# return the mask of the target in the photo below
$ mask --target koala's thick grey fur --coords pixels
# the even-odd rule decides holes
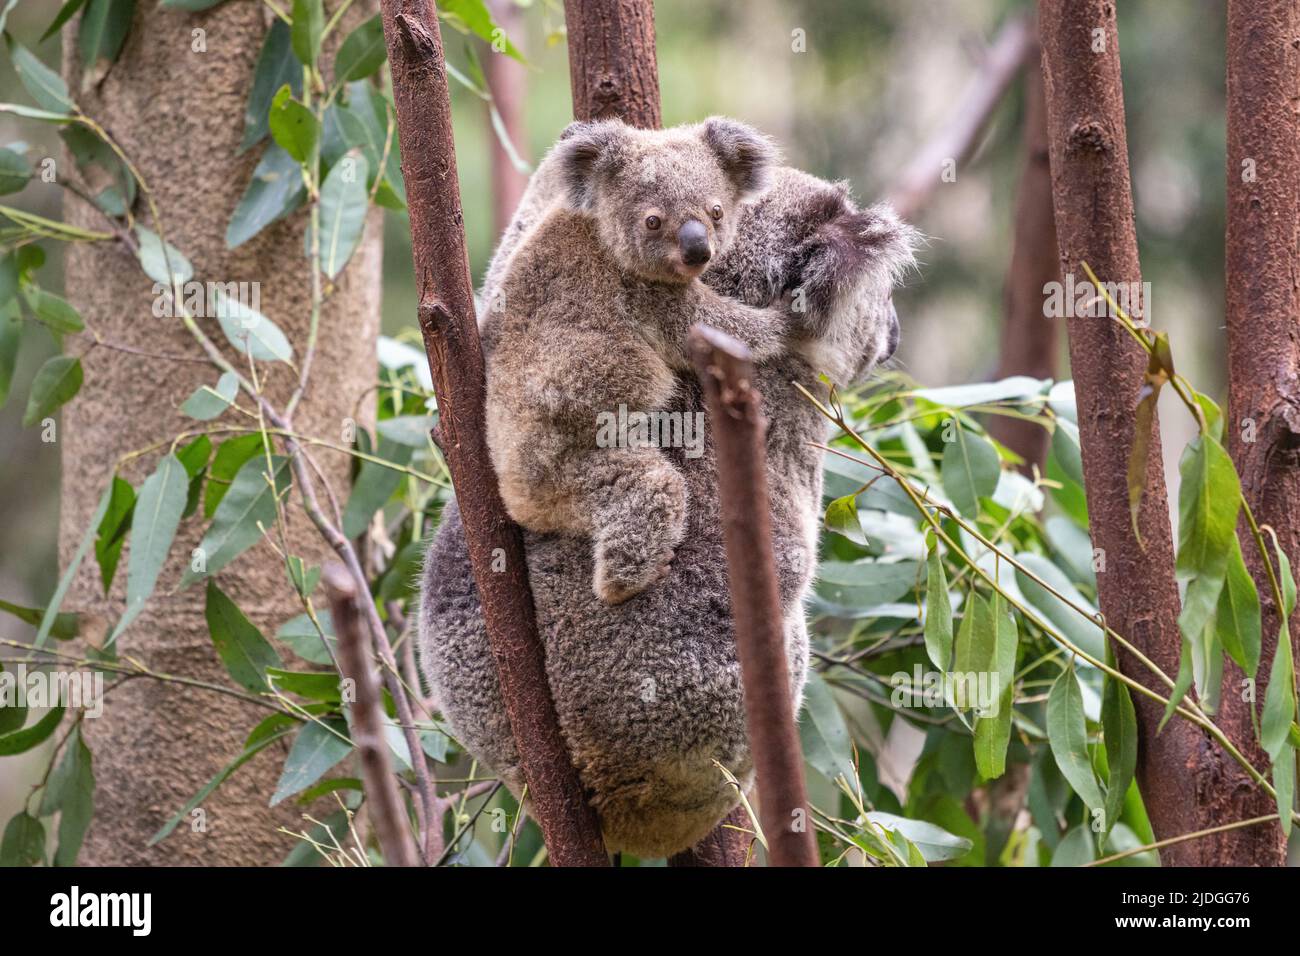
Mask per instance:
[[[654,445],[619,441],[611,448],[606,421],[618,413],[657,413],[668,407],[677,388],[677,373],[689,370],[686,336],[693,323],[704,322],[746,343],[759,360],[776,354],[793,322],[785,310],[753,308],[716,292],[698,279],[712,257],[728,250],[743,203],[766,185],[776,152],[765,137],[735,121],[715,117],[695,126],[650,131],[635,129],[615,120],[575,125],[545,161],[559,170],[565,193],[518,242],[510,254],[485,323],[491,345],[487,354],[487,439],[507,510],[515,521],[530,531],[589,535],[594,551],[594,592],[608,604],[620,603],[664,575],[684,532],[688,505],[685,482],[677,468]]]
[[[739,800],[714,761],[750,787],[752,775],[728,595],[712,443],[706,430],[705,454],[697,458],[666,452],[685,480],[690,502],[686,530],[667,578],[618,606],[605,605],[591,592],[592,560],[590,543],[571,536],[525,533],[529,570],[550,683],[563,734],[590,801],[599,813],[607,848],[649,858],[675,853],[699,841]],[[813,576],[820,521],[822,453],[811,444],[826,439],[827,423],[791,383],[824,393],[819,373],[845,385],[863,376],[892,349],[898,335],[889,292],[911,260],[915,234],[886,207],[858,210],[844,187],[783,167],[766,193],[743,212],[734,242],[704,275],[709,286],[755,307],[768,307],[784,295],[802,296],[809,310],[803,335],[786,352],[759,365],[757,379],[768,421],[767,448],[773,527],[793,696],[798,707],[807,668],[808,640],[802,603]],[[457,738],[519,794],[523,781],[499,690],[458,511],[449,505],[425,561],[418,643],[425,676]],[[518,241],[562,195],[557,168],[542,163],[494,257],[483,292],[489,304]],[[694,375],[681,373],[674,402],[681,411],[704,408]]]

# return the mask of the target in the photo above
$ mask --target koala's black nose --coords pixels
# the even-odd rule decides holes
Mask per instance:
[[[700,221],[693,218],[684,222],[678,230],[678,241],[684,263],[689,266],[697,266],[708,262],[712,256],[706,226]]]
[[[901,330],[899,319],[891,299],[888,308],[888,322],[887,339],[885,349],[881,356],[879,361],[886,361],[894,355],[899,345]]]

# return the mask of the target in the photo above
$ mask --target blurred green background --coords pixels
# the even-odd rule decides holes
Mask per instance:
[[[657,0],[656,11],[664,123],[675,124],[722,112],[756,125],[779,139],[788,162],[823,177],[850,180],[860,201],[878,199],[925,141],[948,123],[993,36],[1006,19],[1034,6],[1017,0]],[[1223,389],[1224,0],[1128,0],[1119,10],[1129,141],[1144,278],[1153,285],[1152,322],[1171,333],[1180,370],[1212,396]],[[942,184],[916,222],[929,239],[919,269],[895,299],[904,329],[897,365],[928,386],[990,378],[996,362],[1016,179],[1020,169],[1021,91],[1018,82],[998,109],[972,160],[959,167],[956,182]],[[53,348],[44,330],[29,322],[12,396],[0,415],[0,528],[0,596],[28,606],[46,602],[56,581],[59,447],[18,426],[30,376]],[[525,153],[535,161],[571,118],[567,62],[559,4],[533,0],[522,9],[521,45],[529,59]],[[460,179],[473,271],[480,278],[493,245],[488,157],[493,134],[482,102],[459,87],[452,88]],[[383,329],[391,335],[414,326],[414,294],[406,217],[388,213],[385,236]],[[57,38],[36,44],[56,5],[25,0],[10,16],[9,29],[54,65],[61,49]],[[28,141],[34,158],[59,154],[53,130],[0,116],[0,142]],[[1165,414],[1167,471],[1176,482],[1176,457],[1190,433],[1176,408]],[[37,182],[10,202],[57,218],[58,192]],[[0,60],[0,100],[27,102],[6,57]],[[471,39],[446,30],[447,56],[464,67]],[[44,281],[57,290],[58,249],[53,245]],[[0,820],[8,816],[7,782],[0,779]],[[792,35],[802,29],[807,51],[792,52]],[[0,633],[15,634],[22,625],[4,616]]]

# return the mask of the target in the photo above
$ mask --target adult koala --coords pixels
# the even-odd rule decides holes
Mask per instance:
[[[703,455],[688,458],[682,449],[665,449],[686,478],[689,494],[687,533],[664,580],[617,607],[601,603],[592,592],[592,545],[587,538],[526,534],[526,546],[537,619],[560,726],[589,799],[599,814],[607,848],[646,857],[666,856],[689,847],[709,832],[739,801],[715,760],[749,788],[753,773],[746,733],[739,666],[735,655],[712,442],[707,431]],[[793,296],[807,319],[786,354],[759,367],[757,379],[768,420],[767,447],[773,530],[793,696],[798,709],[808,663],[808,638],[802,603],[814,574],[822,488],[822,453],[811,444],[826,439],[827,423],[791,383],[824,392],[820,374],[844,385],[859,380],[896,348],[899,329],[890,294],[902,271],[911,264],[915,233],[887,207],[855,208],[846,187],[781,167],[768,191],[744,209],[734,242],[703,276],[714,290],[760,308]],[[418,643],[424,675],[456,736],[518,795],[524,782],[499,689],[458,511],[450,504],[425,559]],[[492,349],[497,290],[519,239],[564,192],[551,157],[541,163],[493,259],[483,288],[481,322],[485,349]],[[704,404],[694,376],[681,375],[675,412],[701,412]]]

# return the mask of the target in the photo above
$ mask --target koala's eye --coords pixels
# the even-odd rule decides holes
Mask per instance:
[[[723,210],[720,204],[714,204],[711,211],[712,220],[719,221],[723,218]]]
[[[647,229],[654,231],[659,229],[662,223],[660,217],[655,215],[651,215],[646,218],[645,223]]]

